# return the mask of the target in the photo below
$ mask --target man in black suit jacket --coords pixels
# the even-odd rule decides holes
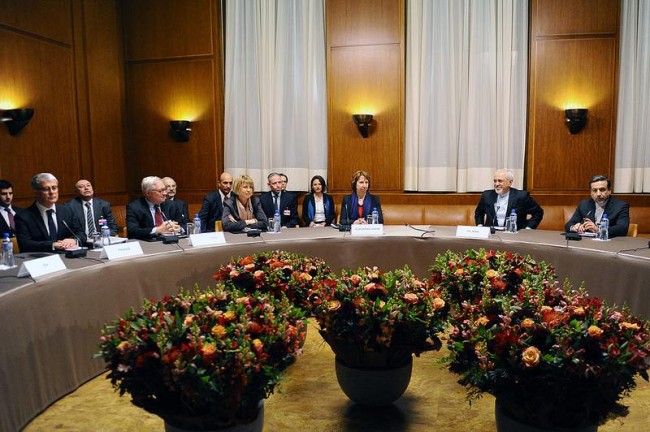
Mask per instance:
[[[281,216],[281,225],[285,227],[296,227],[299,223],[299,218],[297,210],[297,199],[295,195],[289,192],[282,191],[283,183],[281,175],[277,173],[270,173],[267,178],[271,191],[260,194],[260,201],[267,218],[273,218],[277,208]],[[280,204],[276,204],[278,200]]]
[[[479,226],[505,226],[505,222],[514,208],[517,216],[517,230],[526,228],[534,229],[539,225],[542,220],[544,211],[530,195],[527,191],[511,188],[514,178],[512,171],[500,169],[495,172],[493,180],[494,189],[484,191],[475,210],[475,223]]]
[[[83,243],[86,239],[81,223],[69,208],[64,205],[56,205],[58,198],[58,180],[51,173],[40,173],[32,178],[31,186],[35,193],[35,202],[30,206],[16,214],[16,235],[19,247],[21,252],[61,252],[78,248],[77,238]]]
[[[179,207],[172,202],[166,200],[166,195],[167,189],[161,179],[155,176],[144,177],[141,183],[142,192],[144,196],[127,204],[126,212],[127,226],[127,236],[132,239],[149,240],[156,240],[161,239],[163,235],[178,234],[181,230],[179,223],[182,217]]]
[[[565,225],[565,231],[582,233],[587,232],[597,233],[600,220],[605,213],[609,220],[609,224],[608,235],[610,238],[620,236],[627,236],[629,225],[629,204],[611,196],[611,180],[607,177],[603,175],[596,175],[590,180],[590,184],[591,199],[586,199],[581,201],[570,219]]]
[[[23,209],[18,207],[12,206],[13,194],[13,186],[11,182],[3,179],[4,180],[0,180],[0,239],[4,233],[9,233],[12,238],[15,234],[15,219],[16,213]]]
[[[176,205],[183,218],[178,220],[179,224],[184,228],[188,221],[193,219],[193,215],[190,215],[189,212],[188,203],[184,201],[177,198],[177,185],[174,179],[170,177],[165,177],[161,179],[167,189],[167,194],[166,201],[170,201]]]
[[[94,197],[94,190],[92,185],[88,180],[82,179],[75,184],[75,190],[77,197],[65,203],[73,212],[83,226],[88,237],[92,236],[93,232],[100,233],[102,229],[97,222],[102,218],[106,220],[112,236],[116,236],[118,232],[118,226],[112,213],[110,203],[99,198]],[[92,220],[92,225],[88,225],[88,211],[90,211],[90,220]],[[91,204],[89,210],[86,204]]]
[[[218,183],[218,190],[209,193],[203,198],[203,202],[199,213],[199,217],[201,221],[201,232],[214,232],[215,228],[215,221],[222,221],[223,208],[223,204],[230,196],[233,184],[233,178],[231,174],[227,172],[223,172],[219,178]]]

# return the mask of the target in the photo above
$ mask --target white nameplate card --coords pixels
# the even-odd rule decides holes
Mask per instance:
[[[55,254],[49,256],[32,260],[26,261],[22,263],[17,275],[19,277],[25,277],[30,276],[35,279],[45,275],[67,269],[59,254]]]
[[[351,224],[351,236],[380,236],[384,234],[384,228],[383,224]]]
[[[456,237],[489,239],[490,234],[490,227],[468,226],[457,226]]]
[[[139,242],[127,242],[119,244],[110,245],[104,246],[101,252],[100,259],[105,259],[111,260],[134,256],[143,255],[143,251]]]
[[[189,237],[189,244],[194,247],[202,247],[220,245],[226,244],[225,236],[223,232],[205,232],[207,233],[195,234],[191,234]]]

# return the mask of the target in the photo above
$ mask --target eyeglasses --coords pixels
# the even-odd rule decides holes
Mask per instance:
[[[160,189],[151,189],[152,191],[160,193],[163,193],[167,191],[167,188],[162,188]]]
[[[58,191],[58,186],[53,186],[49,187],[43,187],[39,188],[40,191],[47,192],[54,192]]]

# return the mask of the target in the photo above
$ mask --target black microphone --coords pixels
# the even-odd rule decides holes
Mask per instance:
[[[495,228],[498,224],[498,218],[497,214],[500,209],[500,205],[496,205],[494,219],[493,217],[492,225],[490,228],[490,232],[491,234],[495,234],[496,233],[496,229]]]
[[[171,244],[178,243],[179,239],[178,235],[174,233],[170,234],[163,234],[162,237],[162,243],[165,244]],[[161,214],[165,222],[170,222],[169,220],[164,213],[161,207]]]
[[[648,241],[648,245],[646,247],[642,247],[631,249],[625,249],[617,251],[616,255],[617,254],[624,252],[635,252],[639,250],[650,249],[650,241]]]
[[[435,230],[429,230],[418,228],[415,227],[408,223],[405,223],[405,227],[406,226],[414,230],[422,232],[422,233],[419,238],[425,238],[424,236],[428,234],[432,234],[435,233]]]
[[[344,210],[345,220],[341,219],[341,223],[340,223],[338,228],[340,232],[351,231],[349,215],[347,209],[347,204],[343,204]]]
[[[87,254],[87,248],[80,246],[82,243],[80,239],[71,229],[65,220],[61,218],[61,221],[70,232],[76,240],[79,248],[75,250],[69,250],[64,253],[67,258],[72,258],[85,257]]]

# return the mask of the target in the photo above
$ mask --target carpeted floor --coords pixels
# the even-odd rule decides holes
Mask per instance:
[[[265,401],[264,431],[358,432],[373,431],[407,432],[434,431],[438,432],[495,431],[494,410],[494,398],[488,395],[470,405],[466,402],[464,389],[456,382],[457,378],[435,363],[442,353],[428,353],[414,360],[412,379],[406,394],[391,407],[379,409],[362,408],[349,401],[339,388],[334,371],[334,357],[329,346],[323,342],[315,327],[310,325],[303,355],[290,369],[279,390]],[[113,390],[103,374],[54,404],[25,428],[26,432],[48,431],[141,432],[165,430],[162,420],[132,405],[128,396],[120,397]],[[637,389],[624,402],[631,408],[627,418],[611,421],[599,428],[600,432],[626,431],[631,432],[644,432],[650,429],[650,384],[640,379]]]

